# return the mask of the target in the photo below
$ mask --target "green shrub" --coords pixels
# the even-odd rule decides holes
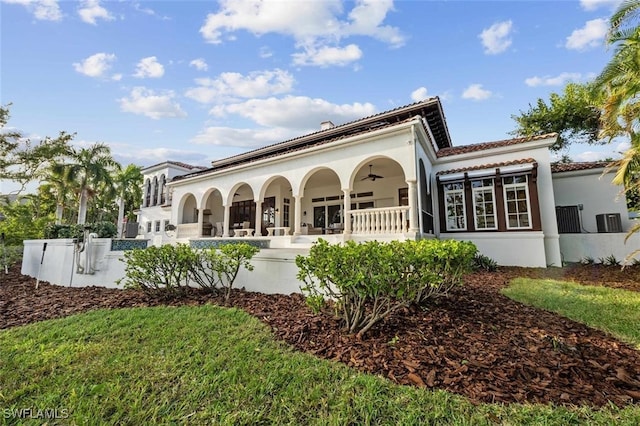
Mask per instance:
[[[8,268],[22,259],[23,251],[23,246],[12,246],[0,245],[0,273],[4,273],[4,269],[5,265]]]
[[[405,249],[402,253],[408,263],[407,268],[412,271],[411,277],[418,281],[419,290],[416,295],[415,302],[421,305],[431,298],[445,294],[455,286],[462,285],[464,275],[472,271],[474,258],[477,252],[477,248],[473,243],[465,241],[429,239],[430,240],[410,241],[405,242]]]
[[[310,307],[316,311],[320,310],[324,305],[325,298],[333,299],[337,310],[344,321],[346,329],[351,333],[362,335],[377,323],[392,313],[415,302],[423,303],[429,298],[447,291],[453,286],[461,283],[463,274],[469,271],[476,247],[470,242],[428,240],[382,243],[374,241],[358,244],[350,240],[343,245],[332,245],[321,239],[311,247],[309,256],[296,256],[296,264],[299,269],[298,278],[305,283],[301,288]]]
[[[152,246],[145,249],[136,249],[124,252],[124,259],[120,259],[126,263],[124,279],[118,280],[118,284],[124,280],[124,287],[140,289],[146,293],[159,295],[168,298],[183,294],[188,289],[191,269],[196,259],[196,253],[186,244],[171,245],[167,244],[160,246]]]
[[[114,223],[104,221],[106,222],[101,222],[81,224],[49,224],[45,226],[44,233],[44,237],[48,239],[75,238],[73,239],[83,240],[85,228],[88,228],[90,233],[96,233],[99,238],[114,238],[117,234],[117,228]]]
[[[497,270],[498,265],[496,261],[489,257],[480,253],[476,253],[473,259],[473,269],[477,271],[481,271],[494,272]]]
[[[218,250],[213,248],[209,249],[196,251],[194,261],[191,267],[191,275],[194,281],[202,287],[210,291],[214,292],[221,288],[224,292],[225,300],[228,302],[234,282],[241,267],[243,267],[250,271],[253,271],[253,266],[249,262],[253,256],[259,252],[259,248],[245,243],[224,245]]]

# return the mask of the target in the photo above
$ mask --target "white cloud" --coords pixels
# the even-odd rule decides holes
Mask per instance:
[[[337,124],[351,121],[374,114],[376,110],[371,103],[333,104],[323,99],[298,96],[287,96],[283,98],[252,99],[245,102],[214,107],[211,111],[211,115],[222,116],[229,114],[236,114],[252,120],[258,124],[267,127],[281,127],[306,131],[312,131],[319,130],[321,122],[329,120]]]
[[[593,11],[598,9],[601,7],[606,7],[612,9],[617,8],[623,0],[580,0],[580,3],[583,9],[587,11]]]
[[[295,130],[283,128],[251,129],[243,129],[211,126],[206,128],[189,141],[198,144],[203,144],[221,146],[230,146],[246,148],[256,148],[281,141],[287,140],[299,135]]]
[[[152,148],[142,149],[138,147],[124,146],[114,150],[114,144],[110,144],[115,160],[122,164],[128,164],[132,163],[142,167],[146,167],[163,162],[168,160],[184,162],[192,165],[211,166],[206,159],[206,155],[201,152],[183,150],[167,148]]]
[[[290,36],[295,40],[296,47],[304,50],[293,59],[309,65],[318,64],[322,66],[331,65],[329,61],[321,59],[317,61],[309,58],[316,57],[313,53],[317,52],[340,57],[336,64],[342,65],[346,57],[351,58],[357,54],[361,56],[358,47],[352,44],[344,48],[330,47],[338,45],[342,39],[353,36],[368,36],[382,41],[393,47],[398,47],[404,44],[405,38],[397,28],[383,24],[388,13],[393,10],[393,0],[356,0],[353,8],[349,11],[347,19],[339,19],[343,12],[343,2],[339,0],[313,1],[305,2],[303,7],[291,7],[291,3],[278,0],[221,0],[219,12],[208,14],[204,24],[199,31],[207,42],[217,44],[222,42],[225,36],[228,40],[233,39],[235,31],[248,31],[257,36],[268,33],[275,33]],[[339,49],[333,51],[327,49]]]
[[[133,6],[135,10],[148,15],[156,17],[162,20],[169,20],[171,19],[167,16],[161,16],[156,12],[152,9],[147,7],[143,7],[140,2],[133,2]]]
[[[575,161],[582,162],[586,162],[601,161],[610,156],[603,152],[593,151],[585,151],[575,155],[573,158]]]
[[[185,94],[188,97],[202,103],[211,103],[231,98],[249,98],[270,96],[270,95],[287,93],[292,90],[295,80],[291,74],[286,71],[279,69],[253,72],[245,76],[239,73],[235,73],[229,72],[220,74],[217,79],[204,78],[196,79],[197,87],[188,89]]]
[[[343,48],[324,46],[319,48],[311,47],[305,47],[304,52],[296,53],[292,55],[294,65],[329,67],[330,66],[344,66],[358,60],[362,57],[362,52],[358,46],[353,43]]]
[[[181,108],[179,104],[174,101],[175,95],[173,91],[163,91],[157,94],[152,90],[141,87],[135,87],[131,92],[128,98],[123,98],[119,99],[121,110],[125,112],[129,112],[146,116],[153,119],[186,117],[187,115]]]
[[[259,55],[262,58],[268,58],[273,56],[273,53],[269,47],[265,46],[264,46],[260,48]]]
[[[616,145],[615,152],[622,153],[623,153],[630,149],[631,147],[630,141],[629,140],[625,140],[625,141],[620,142]]]
[[[101,78],[106,77],[107,72],[111,69],[112,64],[116,59],[116,54],[98,53],[85,59],[79,63],[73,63],[74,69],[80,73],[90,77]]]
[[[579,50],[583,50],[601,45],[604,38],[608,30],[608,21],[602,18],[591,20],[586,22],[584,27],[573,31],[571,35],[567,37],[565,45],[566,49]]]
[[[100,0],[86,0],[81,3],[82,5],[78,9],[78,14],[83,22],[94,25],[97,25],[96,19],[100,19],[110,21],[115,19],[113,15],[106,9],[100,5]]]
[[[208,69],[208,65],[204,59],[202,58],[198,58],[193,60],[192,60],[189,65],[194,67],[198,70],[201,71],[207,71]]]
[[[483,89],[481,84],[471,84],[468,88],[463,91],[462,98],[465,99],[470,99],[479,101],[487,99],[492,96],[492,92],[488,90]]]
[[[503,52],[512,44],[512,40],[510,37],[512,29],[512,20],[505,21],[496,23],[481,32],[478,37],[482,40],[482,44],[485,48],[484,52],[487,54],[498,54]]]
[[[582,77],[582,73],[572,73],[564,72],[554,77],[550,76],[546,76],[542,77],[536,76],[525,79],[525,84],[531,87],[548,86],[559,86],[563,85],[569,81],[579,81]]]
[[[141,59],[138,63],[136,67],[136,71],[133,77],[142,78],[161,78],[164,74],[164,69],[163,65],[158,62],[156,56],[152,56]]]
[[[412,92],[411,95],[411,99],[415,102],[417,102],[425,99],[429,97],[427,93],[427,88],[425,87],[420,87]]]
[[[37,20],[55,21],[59,21],[62,19],[63,15],[58,4],[58,0],[1,0],[4,2],[10,4],[16,4],[23,5],[31,13],[32,13]]]

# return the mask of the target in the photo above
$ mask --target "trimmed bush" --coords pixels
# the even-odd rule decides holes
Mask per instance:
[[[253,266],[248,262],[260,249],[245,243],[224,245],[218,249],[194,249],[185,244],[154,246],[143,249],[136,249],[125,252],[122,261],[126,262],[124,283],[125,287],[140,289],[149,294],[161,295],[166,298],[182,295],[189,287],[192,282],[197,285],[212,292],[223,289],[225,300],[229,299],[234,283],[241,266],[252,272]]]
[[[361,336],[377,323],[392,313],[413,303],[423,304],[429,298],[446,293],[452,286],[461,284],[463,275],[470,271],[476,248],[471,242],[428,240],[383,243],[374,241],[358,244],[350,240],[343,245],[332,245],[321,239],[311,247],[309,256],[296,256],[296,264],[299,269],[298,278],[305,283],[301,288],[309,306],[317,312],[325,305],[325,298],[333,299],[337,311],[345,322],[345,328],[351,333],[357,333]]]
[[[145,249],[136,249],[124,252],[124,259],[120,259],[126,263],[125,272],[125,278],[118,281],[118,285],[124,280],[124,288],[131,288],[140,289],[149,294],[159,295],[168,298],[183,294],[188,289],[192,266],[196,259],[196,254],[187,244],[170,245],[166,244],[161,246],[152,246]]]
[[[193,280],[201,287],[213,292],[221,288],[224,292],[225,301],[229,300],[234,283],[241,266],[250,271],[253,271],[253,266],[249,262],[253,256],[259,252],[259,248],[245,243],[238,244],[229,244],[221,246],[218,250],[212,248],[208,249],[195,251],[195,260],[191,267],[191,272]]]

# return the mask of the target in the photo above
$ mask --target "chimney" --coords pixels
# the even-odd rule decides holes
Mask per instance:
[[[323,121],[321,124],[321,130],[327,130],[332,128],[335,127],[334,123],[331,122],[333,121],[328,120],[327,121]]]

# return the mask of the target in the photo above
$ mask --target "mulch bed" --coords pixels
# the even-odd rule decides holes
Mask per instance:
[[[400,384],[442,389],[464,395],[474,402],[527,402],[600,407],[612,403],[621,406],[640,402],[640,352],[604,333],[545,311],[525,306],[503,296],[498,292],[514,276],[570,279],[596,285],[609,285],[640,292],[640,269],[636,267],[620,271],[620,267],[575,266],[570,268],[539,269],[507,268],[495,273],[476,273],[467,277],[466,286],[452,291],[449,297],[437,299],[427,310],[411,309],[393,316],[359,340],[342,332],[340,322],[331,316],[312,315],[300,295],[267,295],[236,290],[232,296],[232,304],[245,310],[269,325],[276,336],[298,349],[320,357],[341,362],[361,371],[382,376]],[[68,315],[98,308],[116,308],[167,304],[162,300],[150,298],[137,291],[91,287],[71,288],[40,283],[40,289],[35,290],[35,279],[20,275],[19,266],[11,269],[9,275],[0,274],[0,329]],[[170,302],[175,305],[213,303],[222,303],[217,297],[194,290],[183,298]]]

